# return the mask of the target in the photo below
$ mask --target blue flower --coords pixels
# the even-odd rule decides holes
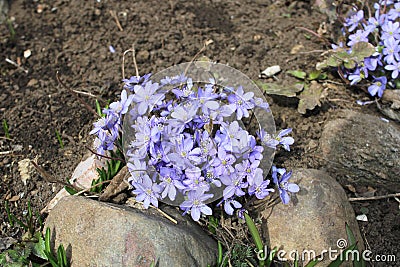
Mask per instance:
[[[384,91],[386,88],[387,80],[388,79],[384,76],[380,77],[377,77],[379,78],[374,77],[374,83],[368,87],[368,90],[371,95],[371,96],[375,96],[377,93],[379,97],[382,97]],[[386,66],[387,67],[391,65]],[[400,63],[399,66],[400,68]]]
[[[210,189],[210,185],[202,175],[200,168],[196,167],[192,168],[189,168],[185,170],[185,174],[186,178],[182,182],[186,187],[186,189],[190,191],[193,190],[198,190],[207,191]]]
[[[173,112],[171,113],[171,117],[178,120],[180,124],[182,121],[183,123],[184,124],[188,123],[193,120],[197,112],[198,108],[199,107],[195,104],[191,104],[187,106],[180,105],[174,108]]]
[[[194,95],[195,92],[193,90],[193,83],[191,78],[188,78],[186,82],[187,83],[183,85],[182,84],[180,88],[176,88],[172,89],[172,92],[175,94],[176,98],[187,98],[193,95]]]
[[[389,65],[386,65],[385,68],[387,70],[391,70],[392,72],[391,76],[394,80],[395,79],[399,76],[400,66],[400,62],[395,62],[397,61],[393,62]]]
[[[182,135],[180,138],[180,142],[177,141],[175,147],[175,152],[171,153],[167,155],[168,159],[174,163],[177,166],[183,170],[184,169],[188,168],[193,167],[193,163],[198,165],[201,161],[201,149],[197,147],[195,149],[194,147],[194,143],[192,138],[190,137],[186,138]]]
[[[191,99],[199,102],[199,106],[202,110],[203,114],[209,115],[210,111],[211,110],[215,110],[219,108],[219,103],[214,100],[219,97],[217,94],[213,93],[213,89],[209,87],[204,88],[199,87],[196,96],[192,96]]]
[[[133,95],[129,95],[129,97],[128,98],[126,90],[122,90],[121,95],[121,100],[110,104],[109,108],[119,115],[126,114],[131,103],[133,99]]]
[[[162,100],[164,99],[165,95],[163,94],[156,94],[156,90],[157,91],[159,87],[158,83],[153,83],[150,81],[143,86],[139,85],[135,85],[134,88],[135,93],[133,97],[133,101],[137,103],[138,103],[138,111],[139,115],[142,115],[146,113],[148,109],[152,109],[156,104],[162,104]]]
[[[220,124],[222,123],[224,118],[226,117],[230,117],[235,111],[235,106],[227,105],[223,105],[219,108],[210,112],[210,117],[213,121],[214,124]]]
[[[351,32],[354,30],[363,19],[364,17],[364,12],[361,10],[360,10],[349,18],[346,18],[346,20],[344,24],[344,26],[349,27],[348,31]]]
[[[392,37],[395,39],[400,39],[400,35],[399,22],[395,22],[389,21],[388,22],[382,25],[382,34],[381,38],[384,39],[388,39],[388,38]]]
[[[213,194],[205,194],[205,192],[201,190],[197,190],[195,191],[190,191],[187,196],[189,200],[185,200],[180,206],[181,209],[184,210],[184,214],[190,212],[190,214],[194,221],[198,221],[200,218],[201,214],[210,215],[212,215],[212,211],[210,207],[207,206],[204,202],[209,199],[213,197]]]
[[[260,169],[256,169],[255,172],[254,179],[251,180],[251,184],[249,181],[250,186],[248,191],[250,195],[254,195],[259,199],[263,199],[271,193],[269,192],[274,192],[274,189],[270,188],[268,188],[270,181],[271,180],[264,180],[263,177],[263,171]]]
[[[392,37],[391,37],[384,40],[384,46],[385,46],[382,51],[382,52],[385,56],[384,58],[385,62],[390,64],[395,62],[397,61],[395,60],[400,58],[399,55],[400,49],[399,44],[399,40],[396,40]]]
[[[168,194],[169,200],[174,201],[175,199],[177,190],[175,189],[179,189],[181,190],[186,188],[182,183],[180,180],[180,175],[178,175],[176,170],[175,168],[161,167],[160,170],[161,181],[160,185],[163,189],[162,188],[161,198],[165,198]]]
[[[262,129],[261,130],[257,132],[257,134],[261,140],[262,144],[268,147],[275,149],[278,145],[282,145],[285,150],[290,151],[290,145],[294,144],[294,140],[292,137],[284,136],[292,132],[292,128],[287,128],[289,129],[284,129],[280,131],[277,135],[273,136],[272,136],[268,133]]]
[[[230,175],[234,170],[235,169],[231,166],[236,160],[234,156],[226,151],[223,147],[218,147],[218,152],[217,157],[212,160],[211,164],[214,168],[216,176],[217,175]]]
[[[145,175],[141,178],[143,178],[142,182],[132,182],[132,187],[133,185],[135,189],[132,192],[137,195],[136,196],[136,200],[139,202],[143,202],[144,208],[148,208],[150,204],[150,202],[153,206],[158,207],[158,200],[160,196],[159,194],[161,190],[161,187],[157,184],[152,182],[152,181],[148,175]]]
[[[300,189],[298,185],[293,183],[289,183],[288,181],[291,176],[292,172],[288,172],[283,168],[278,169],[274,166],[272,166],[272,175],[273,181],[278,187],[279,192],[281,200],[282,200],[283,204],[288,204],[290,200],[290,196],[289,196],[288,192],[293,193],[297,193]],[[279,179],[278,177],[278,173],[280,177]]]
[[[145,85],[151,76],[153,74],[149,73],[142,76],[133,76],[128,79],[124,79],[122,80],[124,83],[124,88],[130,90],[132,93],[134,90],[134,86],[140,84]]]
[[[252,100],[254,94],[255,93],[251,92],[244,93],[243,87],[239,86],[237,90],[228,96],[228,100],[231,105],[230,106],[236,111],[237,119],[240,120],[244,117],[249,117],[249,115],[248,110],[253,108],[254,104]]]
[[[174,85],[178,84],[178,85],[186,83],[186,82],[188,78],[182,73],[182,74],[175,76],[171,77],[167,76],[160,81],[161,85]]]
[[[128,179],[128,182],[132,183],[133,182],[142,182],[143,180],[143,176],[146,175],[147,175],[147,167],[146,162],[141,160],[136,159],[130,160],[132,161],[127,162],[127,167],[131,175]]]
[[[294,142],[294,140],[292,137],[284,136],[292,132],[292,129],[290,128],[287,129],[285,129],[281,130],[275,138],[279,143],[279,145],[282,145],[285,150],[290,151],[290,144],[291,146]]]
[[[224,205],[224,209],[227,214],[229,215],[233,215],[234,211],[234,208],[238,209],[242,207],[242,205],[237,201],[233,199],[226,199],[228,200],[223,200]]]
[[[356,33],[349,36],[350,41],[347,44],[348,46],[352,46],[357,43],[360,42],[368,42],[368,38],[369,32],[361,30],[357,30]]]
[[[395,3],[394,6],[394,8],[390,9],[388,13],[388,17],[389,19],[394,21],[395,20],[398,18],[400,18],[400,3]]]
[[[264,145],[270,148],[276,149],[279,144],[279,141],[278,141],[270,134],[263,129],[259,129],[261,130],[257,131],[257,134],[261,141],[263,145]]]
[[[224,199],[228,199],[234,196],[235,195],[240,197],[245,195],[245,191],[241,190],[248,187],[248,183],[244,181],[243,170],[240,169],[240,165],[236,165],[235,168],[235,172],[229,175],[222,175],[220,179],[223,184],[226,185],[225,190],[224,188],[223,195]]]
[[[351,81],[350,84],[351,85],[352,85],[356,84],[362,80],[363,76],[363,74],[361,73],[359,68],[356,68],[354,72],[349,74],[347,78]]]

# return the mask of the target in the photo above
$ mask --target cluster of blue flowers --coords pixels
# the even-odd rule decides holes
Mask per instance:
[[[400,45],[400,30],[399,26],[400,10],[400,4],[398,1],[386,0],[381,0],[374,4],[375,13],[366,18],[363,10],[355,10],[346,20],[344,24],[344,34],[348,36],[347,46],[350,47],[350,51],[355,44],[359,42],[368,42],[374,46],[376,51],[373,55],[364,59],[364,61],[355,68],[350,70],[345,70],[345,77],[351,81],[351,85],[356,84],[364,79],[368,79],[372,81],[371,85],[368,88],[370,95],[375,96],[382,97],[384,90],[390,87],[395,88],[398,80],[400,68]],[[343,48],[343,42],[338,45]],[[333,48],[339,47],[334,44]]]
[[[220,88],[213,79],[206,83],[193,83],[192,79],[184,76],[166,77],[157,83],[150,80],[150,74],[142,77],[136,76],[123,80],[125,84],[119,101],[113,103],[107,108],[103,110],[104,116],[96,122],[91,133],[97,135],[95,145],[99,154],[115,149],[115,142],[120,136],[122,124],[122,116],[132,116],[134,123],[130,126],[134,134],[126,152],[127,166],[131,174],[129,180],[137,201],[143,202],[145,209],[151,204],[157,207],[159,200],[168,199],[172,202],[181,198],[180,207],[185,213],[189,213],[194,220],[198,221],[202,214],[211,216],[212,210],[207,204],[215,195],[211,192],[217,188],[222,192],[222,203],[226,213],[232,215],[237,208],[240,212],[242,205],[237,199],[247,194],[262,199],[274,191],[273,184],[277,185],[282,202],[286,204],[291,200],[288,192],[299,192],[299,187],[295,184],[287,182],[292,174],[284,169],[272,168],[272,184],[260,166],[265,147],[276,149],[280,146],[289,151],[294,139],[288,136],[292,129],[285,129],[274,135],[259,128],[256,136],[252,135],[245,129],[241,120],[250,117],[252,109],[258,108],[270,112],[268,103],[254,96],[254,92],[245,92],[242,87],[234,88]]]

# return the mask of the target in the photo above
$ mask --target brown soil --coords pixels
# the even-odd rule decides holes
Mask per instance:
[[[6,199],[11,200],[11,211],[21,217],[29,199],[36,210],[42,209],[62,186],[50,183],[33,170],[26,186],[22,182],[17,163],[22,160],[37,158],[38,163],[55,177],[64,180],[69,177],[77,164],[87,152],[93,141],[88,134],[96,117],[76,100],[68,90],[60,86],[56,78],[57,70],[66,85],[72,89],[88,93],[79,95],[93,107],[96,98],[105,103],[108,99],[115,100],[120,91],[122,75],[121,68],[123,52],[135,45],[140,73],[156,72],[175,64],[190,61],[208,39],[213,41],[202,54],[215,61],[230,65],[256,81],[261,71],[271,65],[280,65],[284,71],[276,76],[283,83],[292,84],[296,79],[285,74],[286,70],[299,70],[310,71],[321,58],[321,49],[326,49],[325,43],[303,30],[299,26],[317,31],[325,22],[328,26],[327,39],[331,38],[333,31],[326,17],[313,8],[312,1],[228,0],[176,1],[113,1],[109,0],[89,1],[38,1],[16,0],[11,3],[9,17],[16,19],[13,23],[16,34],[12,39],[6,25],[0,25],[1,76],[0,81],[0,117],[8,122],[11,139],[6,139],[4,130],[0,129],[0,237],[19,235],[7,223],[4,205]],[[277,128],[293,127],[296,142],[291,153],[280,153],[275,160],[288,168],[314,168],[323,169],[323,160],[316,154],[318,141],[325,123],[333,118],[338,110],[346,108],[379,115],[374,106],[362,107],[356,105],[355,100],[368,98],[363,91],[332,84],[322,100],[322,106],[304,115],[299,114],[296,109],[297,100],[277,98],[268,98],[276,121]],[[369,223],[358,222],[373,254],[396,254],[398,261],[374,266],[400,266],[399,241],[400,235],[398,203],[391,199],[353,204],[358,215],[362,207],[368,209]],[[129,56],[126,67],[127,76],[136,74]],[[303,53],[291,54],[292,48],[301,44]],[[19,69],[6,62],[5,57],[21,64]],[[61,135],[65,148],[60,147],[56,135],[57,130]],[[32,55],[24,59],[24,50],[32,50]],[[110,45],[116,48],[116,54],[109,51]],[[385,190],[378,188],[377,194],[386,194]],[[337,77],[331,76],[332,81],[342,83]],[[349,191],[349,196],[355,196]]]

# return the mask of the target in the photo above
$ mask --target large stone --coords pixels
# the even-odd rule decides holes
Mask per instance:
[[[205,266],[215,264],[217,255],[217,247],[215,241],[200,229],[198,225],[183,219],[178,211],[178,225],[159,215],[154,209],[146,210],[138,210],[127,207],[91,200],[84,197],[69,196],[61,199],[50,213],[45,223],[45,227],[51,227],[53,238],[53,244],[57,247],[62,243],[66,249],[67,255],[72,262],[72,266],[80,267],[89,266],[103,267],[122,266],[150,266],[152,261],[156,261],[160,267],[165,266]]]
[[[277,246],[280,250],[280,257],[289,260],[294,260],[294,251],[299,252],[299,258],[307,262],[315,256],[321,255],[324,250],[332,250],[331,256],[338,256],[340,249],[347,238],[345,223],[349,225],[359,243],[359,248],[363,249],[363,243],[356,219],[352,208],[342,187],[331,177],[322,171],[313,169],[298,169],[293,171],[291,182],[297,183],[300,187],[300,191],[293,196],[289,204],[285,205],[281,203],[265,210],[261,214],[266,221],[262,228],[264,236],[268,237],[270,246],[273,247]],[[320,266],[327,266],[331,260],[328,254],[324,254],[324,263]],[[349,264],[341,266],[353,266]]]
[[[383,187],[390,191],[396,192],[400,192],[400,127],[394,122],[386,122],[377,117],[347,110],[340,113],[340,118],[327,123],[322,134],[320,141],[322,156],[326,162],[326,166],[328,173],[338,180],[342,184],[362,185],[376,187]]]

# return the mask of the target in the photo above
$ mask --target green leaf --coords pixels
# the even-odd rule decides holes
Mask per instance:
[[[353,233],[348,224],[346,222],[345,226],[346,232],[348,239],[350,245],[356,244],[357,242]]]
[[[62,244],[60,244],[57,250],[57,260],[59,265],[63,267],[67,267],[68,266],[68,262],[66,256],[65,250]]]
[[[306,78],[307,74],[308,73],[298,70],[291,70],[287,71],[287,73],[299,79],[305,80],[304,79]]]
[[[342,251],[338,257],[327,266],[330,267],[338,267],[345,261],[346,257],[347,256],[345,256],[347,252],[354,250],[354,249],[356,246],[356,244],[354,244]]]
[[[321,96],[323,90],[321,85],[314,81],[312,81],[310,85],[305,87],[303,91],[299,96],[300,102],[299,100],[298,108],[298,112],[302,114],[305,114],[307,109],[310,110],[314,109],[317,106],[321,106],[320,100]]]
[[[51,253],[52,252],[45,251],[46,255],[48,259],[48,260],[52,266],[53,267],[59,267],[57,260]]]
[[[367,42],[358,42],[352,46],[352,50],[350,54],[353,58],[354,57],[357,62],[360,62],[364,60],[364,58],[368,57],[375,53],[375,47],[371,44]]]
[[[311,260],[310,262],[308,262],[306,266],[303,267],[313,267],[317,265],[320,261],[319,259],[315,259]]]
[[[51,255],[51,237],[50,228],[48,228],[46,229],[45,238],[45,250],[43,251],[50,253]]]
[[[13,227],[14,225],[14,223],[12,218],[13,218],[8,205],[8,201],[5,201],[5,208],[7,215],[10,226]]]
[[[78,192],[76,190],[71,187],[67,186],[64,186],[64,188],[70,195],[74,195]]]
[[[269,254],[268,258],[266,260],[266,267],[270,267],[272,263],[276,253],[278,251],[278,247],[274,247]]]
[[[351,59],[348,60],[343,63],[344,67],[348,69],[352,69],[356,67],[357,63],[355,60]]]
[[[44,240],[42,235],[40,232],[36,232],[35,235],[36,239],[37,237],[38,242],[36,242],[32,248],[32,253],[36,256],[43,259],[47,260],[47,257],[44,251],[45,251],[45,240]]]
[[[264,249],[262,240],[261,239],[260,235],[253,221],[250,216],[246,213],[244,213],[246,223],[252,237],[255,243],[257,249],[260,251]],[[262,267],[264,266],[264,261],[262,260],[259,261],[259,266]],[[260,255],[263,257],[264,257],[264,255]],[[264,252],[265,254],[265,251]]]
[[[223,259],[223,252],[222,245],[220,241],[218,241],[218,260],[217,262],[219,267],[222,263]]]
[[[347,237],[349,241],[350,245],[354,245],[355,243],[355,250],[359,251],[358,244],[357,246],[357,241],[351,229],[347,223],[345,225]],[[363,257],[359,257],[359,258],[353,261],[353,267],[365,267],[366,265],[366,263]]]
[[[289,97],[295,97],[297,92],[298,92],[302,91],[304,87],[304,83],[296,83],[292,85],[289,86],[285,85],[285,86],[274,83],[266,83],[259,81],[255,81],[255,82],[262,90],[266,92],[266,94],[275,95],[279,95]]]
[[[96,98],[95,107],[96,105],[96,112],[97,112],[99,116],[103,117],[104,113],[103,115],[100,104]]]
[[[311,81],[314,80],[322,80],[327,78],[327,77],[326,73],[322,73],[321,70],[314,70],[310,72],[307,79]]]

